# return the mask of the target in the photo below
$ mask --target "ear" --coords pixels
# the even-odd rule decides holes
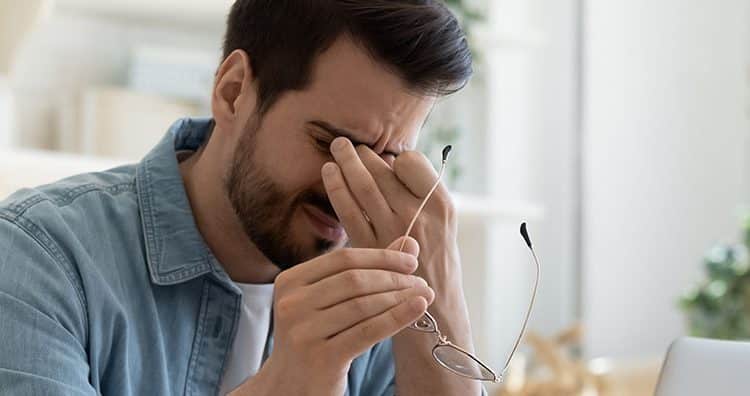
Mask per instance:
[[[257,90],[249,57],[244,50],[235,50],[223,61],[217,72],[212,97],[212,112],[216,123],[223,130],[232,130],[232,126],[238,121],[245,122],[237,119],[243,117],[249,117],[255,109],[257,102]],[[244,111],[241,109],[250,109]]]

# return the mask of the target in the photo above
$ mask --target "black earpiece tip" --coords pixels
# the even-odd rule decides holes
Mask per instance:
[[[442,161],[446,161],[452,149],[452,145],[448,145],[446,146],[445,146],[442,152]]]
[[[528,234],[527,230],[527,226],[525,222],[521,224],[520,228],[520,232],[527,245],[531,250],[532,247],[532,243]]]

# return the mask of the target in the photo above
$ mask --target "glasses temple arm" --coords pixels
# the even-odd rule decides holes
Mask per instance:
[[[421,203],[411,221],[404,235],[401,243],[399,248],[399,252],[402,252],[405,246],[406,240],[415,224],[417,219],[426,205],[426,204],[439,185],[445,170],[446,164],[446,159],[443,159],[441,167],[437,179],[430,190]]]
[[[507,369],[509,365],[511,360],[515,353],[522,339],[526,329],[533,307],[536,298],[538,286],[540,278],[540,267],[538,259],[534,250],[531,246],[529,246],[536,268],[536,276],[533,289],[532,291],[532,295],[528,310],[527,310],[523,324],[521,330],[517,339],[506,361],[502,371],[504,373]]]

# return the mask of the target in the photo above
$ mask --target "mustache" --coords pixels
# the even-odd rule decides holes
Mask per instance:
[[[312,205],[319,209],[324,213],[330,216],[340,222],[340,220],[335,211],[330,201],[325,194],[321,194],[313,191],[306,191],[300,195],[297,199],[298,203],[304,203]]]

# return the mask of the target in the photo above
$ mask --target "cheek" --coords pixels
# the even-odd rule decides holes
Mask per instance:
[[[259,164],[280,188],[293,196],[301,192],[311,189],[322,191],[321,167],[328,159],[308,142],[298,138],[294,139],[289,138],[285,141],[274,142],[261,147],[267,147],[258,156]]]

